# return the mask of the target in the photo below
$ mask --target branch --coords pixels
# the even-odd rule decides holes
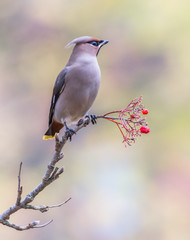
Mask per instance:
[[[25,209],[39,210],[39,211],[43,213],[43,212],[47,212],[50,208],[53,208],[60,207],[65,204],[70,200],[72,199],[70,198],[65,201],[59,204],[47,206],[48,205],[36,206],[30,205],[28,204],[22,207]]]
[[[20,164],[18,178],[18,190],[17,197],[16,206],[19,206],[21,199],[22,192],[21,179],[20,178],[21,176],[22,162]]]
[[[18,177],[18,185],[16,203],[5,211],[0,215],[0,223],[7,226],[20,231],[36,228],[41,228],[46,226],[52,222],[52,220],[44,224],[39,225],[40,221],[35,221],[25,226],[20,226],[15,224],[8,221],[10,216],[21,209],[30,209],[39,211],[43,213],[48,211],[51,207],[52,208],[60,207],[68,202],[71,198],[68,199],[60,204],[48,206],[46,205],[39,206],[35,206],[30,204],[40,192],[41,192],[49,185],[59,178],[59,177],[64,171],[63,167],[59,169],[56,165],[64,156],[62,152],[61,152],[68,139],[71,139],[72,135],[76,133],[83,128],[87,126],[91,122],[96,124],[96,119],[105,119],[110,121],[116,124],[122,134],[124,143],[130,145],[135,142],[135,138],[143,133],[147,133],[150,131],[147,125],[146,119],[141,114],[147,114],[148,110],[144,108],[141,102],[143,97],[133,99],[128,106],[124,109],[117,111],[113,111],[105,114],[101,116],[90,115],[79,121],[73,130],[70,137],[66,132],[61,139],[55,134],[55,151],[52,159],[49,163],[47,167],[46,171],[39,185],[29,193],[25,197],[22,201],[22,196],[23,188],[21,185],[21,178],[22,162],[20,163]]]
[[[127,107],[121,110],[117,110],[115,111],[109,112],[101,116],[96,117],[98,118],[102,118],[110,121],[117,125],[117,126],[121,133],[123,137],[123,141],[125,145],[125,147],[130,146],[134,143],[135,143],[137,137],[143,135],[141,134],[146,134],[150,132],[150,130],[146,121],[146,118],[143,116],[148,114],[148,110],[146,109],[142,103],[142,96],[132,100],[128,105]]]
[[[20,226],[15,224],[8,221],[11,215],[20,210],[21,209],[28,209],[37,210],[43,213],[43,212],[47,212],[49,209],[53,208],[60,207],[68,202],[71,198],[68,199],[60,204],[48,206],[38,206],[30,205],[29,203],[33,202],[33,201],[37,195],[41,192],[49,185],[59,178],[59,176],[65,171],[63,170],[65,169],[56,167],[57,162],[59,162],[64,156],[62,152],[61,152],[68,139],[68,135],[66,134],[65,133],[61,139],[56,135],[55,138],[55,151],[52,159],[49,163],[47,167],[46,171],[40,183],[36,188],[26,195],[24,199],[22,201],[22,198],[21,200],[23,187],[21,185],[21,178],[22,162],[20,163],[18,177],[18,185],[16,203],[12,206],[10,207],[0,215],[0,223],[7,226],[20,231],[26,230],[34,228],[39,228],[44,227],[51,223],[53,221],[52,220],[47,223],[40,225],[39,226],[39,221],[35,221],[25,226]],[[91,121],[87,118],[84,120],[79,121],[74,130],[74,132],[77,132],[84,127],[86,127],[90,122]]]
[[[30,229],[35,228],[41,228],[45,227],[50,224],[53,220],[51,220],[44,224],[40,225],[39,226],[40,221],[35,221],[31,223],[27,224],[29,225],[24,226],[20,226],[9,222],[5,220],[1,222],[2,224],[12,228],[16,230],[21,231]]]

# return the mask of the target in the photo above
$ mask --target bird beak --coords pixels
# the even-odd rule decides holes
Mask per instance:
[[[102,46],[108,43],[110,41],[106,40],[101,40],[101,43],[100,44],[97,52],[96,55],[97,56]]]
[[[102,46],[108,43],[110,41],[106,40],[101,40],[102,42],[100,45]]]

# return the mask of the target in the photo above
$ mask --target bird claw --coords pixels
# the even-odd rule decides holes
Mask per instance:
[[[97,123],[96,119],[97,119],[96,115],[86,115],[85,118],[86,118],[90,121],[89,122],[91,121],[93,125]]]
[[[97,123],[96,119],[97,121],[97,116],[95,115],[90,115],[90,118],[92,119],[90,119],[93,125]]]
[[[80,119],[77,124],[77,126],[81,126],[84,122],[83,119]]]
[[[77,133],[74,131],[74,130],[67,127],[65,133],[68,141],[69,138],[70,142],[72,140],[72,136]]]

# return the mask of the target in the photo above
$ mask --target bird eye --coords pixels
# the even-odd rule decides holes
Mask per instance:
[[[92,41],[88,42],[88,43],[94,46],[98,46],[99,44],[99,42],[97,41]]]

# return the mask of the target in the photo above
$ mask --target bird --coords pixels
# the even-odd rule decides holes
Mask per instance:
[[[54,138],[64,126],[68,137],[71,142],[71,136],[76,132],[67,126],[69,126],[74,123],[85,117],[87,113],[91,107],[98,93],[101,78],[101,74],[97,59],[98,54],[100,50],[103,46],[109,42],[108,40],[100,40],[100,39],[88,36],[83,36],[75,39],[70,42],[66,47],[68,48],[74,45],[74,47],[68,62],[61,72],[58,75],[54,84],[49,113],[49,120],[48,129],[44,135],[42,139],[46,140]],[[92,117],[92,122],[95,121],[95,115],[91,115]]]

